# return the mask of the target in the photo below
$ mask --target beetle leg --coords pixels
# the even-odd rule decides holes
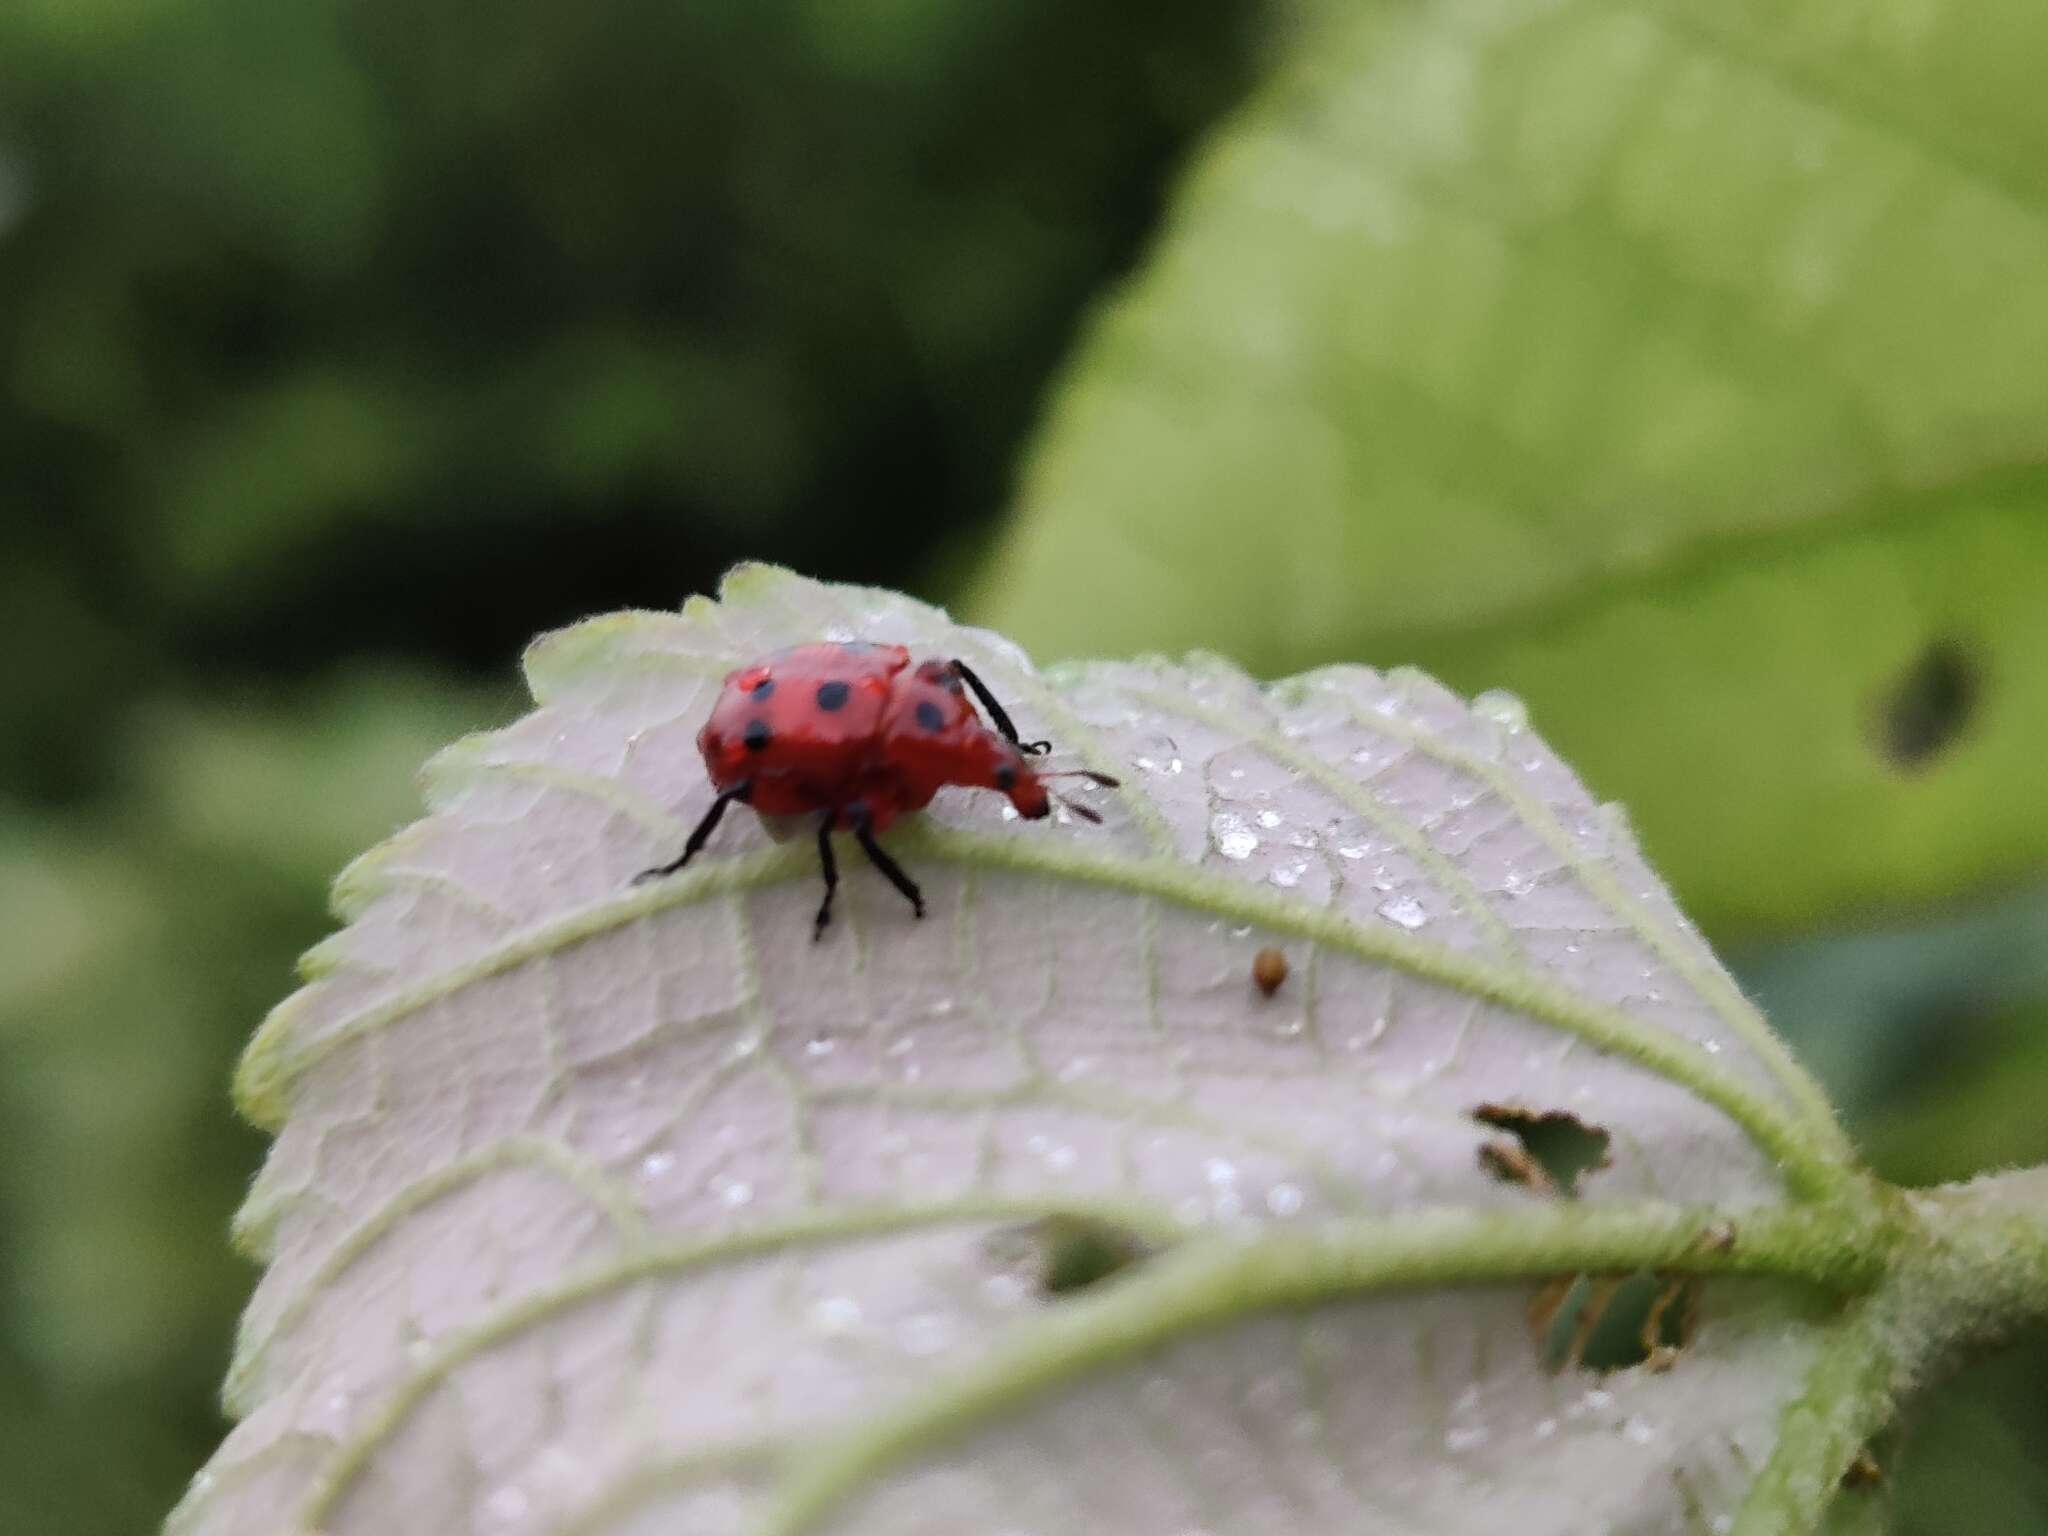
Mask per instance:
[[[867,811],[861,809],[852,814],[851,823],[856,840],[869,860],[912,905],[916,916],[921,919],[925,914],[924,902],[918,885],[875,839]]]
[[[814,920],[814,942],[820,938],[830,921],[832,904],[838,881],[838,875],[831,837],[836,812],[827,810],[818,825],[817,845],[826,892]]]
[[[969,687],[988,713],[998,732],[1026,755],[1037,755],[1051,751],[1051,742],[1043,740],[1026,743],[1020,740],[1018,733],[1009,715],[980,678],[965,662],[956,658],[949,663],[956,673]]]
[[[669,864],[643,870],[634,876],[633,884],[679,872],[701,850],[721,819],[728,805],[734,801],[745,801],[751,793],[752,781],[744,781],[718,794],[698,824],[689,835],[681,855]]]

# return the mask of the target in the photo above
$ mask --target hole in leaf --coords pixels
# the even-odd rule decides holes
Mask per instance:
[[[1920,768],[1956,741],[1974,717],[1982,699],[1982,672],[1965,647],[1953,638],[1939,638],[1930,643],[1884,691],[1880,699],[1875,728],[1877,750],[1892,764],[1907,771]]]
[[[1691,1343],[1697,1328],[1700,1282],[1697,1276],[1673,1276],[1641,1271],[1624,1275],[1583,1275],[1555,1278],[1540,1289],[1529,1305],[1528,1320],[1543,1365],[1553,1371],[1573,1367],[1604,1373],[1645,1365],[1656,1372],[1668,1369]]]
[[[1611,1137],[1604,1128],[1586,1123],[1567,1111],[1535,1111],[1520,1106],[1489,1103],[1480,1105],[1470,1113],[1474,1121],[1509,1132],[1515,1140],[1483,1143],[1478,1154],[1481,1167],[1504,1182],[1519,1183],[1537,1193],[1575,1195],[1580,1175],[1608,1166]]]
[[[990,1240],[991,1255],[999,1265],[1021,1276],[1041,1295],[1055,1298],[1091,1288],[1152,1255],[1152,1247],[1135,1233],[1109,1222],[1079,1216],[1057,1215],[1002,1232]]]

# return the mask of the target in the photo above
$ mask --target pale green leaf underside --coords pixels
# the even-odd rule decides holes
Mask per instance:
[[[1911,903],[2037,870],[2048,856],[2048,800],[2031,792],[2048,738],[2048,199],[2048,111],[2035,66],[2048,52],[2048,8],[2027,0],[1427,0],[1409,5],[1316,5],[1262,91],[1204,147],[1178,191],[1148,264],[1080,346],[1024,473],[1016,515],[987,564],[973,611],[1044,653],[1097,654],[1202,643],[1270,672],[1336,659],[1416,661],[1459,687],[1516,689],[1587,780],[1628,801],[1649,847],[1697,917],[1722,934]],[[1939,756],[1903,765],[1886,754],[1877,720],[1918,659],[1939,645],[1959,653],[1974,680],[1965,730]]]
[[[241,1227],[267,1260],[228,1385],[240,1424],[171,1522],[177,1536],[439,1532],[1250,1532],[1706,1529],[1737,1511],[1826,1332],[1780,1278],[1715,1281],[1697,1346],[1669,1373],[1546,1374],[1522,1320],[1531,1281],[1559,1271],[1668,1262],[1828,1279],[1827,1221],[1792,1202],[1837,1191],[1849,1159],[1826,1110],[1644,866],[1621,819],[1598,808],[1503,699],[1474,711],[1421,676],[1338,668],[1262,688],[1220,662],[1096,664],[1041,678],[1012,646],[904,599],[748,567],[681,615],[619,614],[543,639],[528,656],[537,712],[442,754],[428,774],[431,815],[349,869],[336,889],[351,926],[308,956],[309,984],[266,1021],[241,1069],[243,1105],[278,1135]],[[849,856],[839,924],[814,946],[812,851],[735,812],[700,865],[654,886],[628,876],[672,851],[710,795],[692,739],[726,668],[819,635],[883,639],[972,660],[1029,729],[1126,783],[1097,797],[1106,825],[1015,823],[990,794],[951,793],[890,841],[926,888],[927,922]],[[1473,1108],[1496,1101],[1572,1111],[1613,1134],[1612,1161],[1568,1204],[1490,1178]],[[995,1239],[1037,1215],[1097,1213],[1169,1250],[1098,1290],[1050,1301],[1020,1280]],[[1270,1001],[1249,980],[1252,954],[1282,947],[1292,975]]]

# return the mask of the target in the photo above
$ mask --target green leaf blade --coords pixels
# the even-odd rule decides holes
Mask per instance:
[[[2048,854],[2048,818],[1986,812],[2017,803],[2048,740],[2033,689],[2048,651],[2039,602],[2048,365],[2048,195],[2038,156],[2048,119],[2008,61],[2048,44],[2032,7],[1772,7],[1503,3],[1328,14],[1189,173],[1151,261],[1081,349],[1026,472],[1012,533],[988,563],[973,609],[1036,647],[1085,653],[1205,643],[1276,673],[1337,657],[1416,660],[1461,689],[1515,688],[1594,784],[1625,799],[1703,922],[1729,934],[1914,903],[2037,867]],[[1968,657],[1973,705],[1928,759],[1902,762],[1884,748],[1883,708],[1918,658],[1946,643]],[[1702,776],[1727,789],[1732,839],[1701,837],[1689,790]]]

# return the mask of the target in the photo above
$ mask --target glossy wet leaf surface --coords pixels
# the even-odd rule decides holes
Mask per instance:
[[[899,597],[744,568],[716,604],[601,619],[541,640],[528,656],[537,712],[444,752],[429,771],[430,816],[352,866],[336,889],[350,926],[307,957],[308,985],[267,1021],[242,1067],[241,1101],[277,1138],[241,1225],[267,1262],[228,1384],[241,1423],[172,1520],[176,1536],[279,1532],[1218,1532],[1704,1530],[1736,1511],[1826,1330],[1810,1294],[1764,1278],[1708,1281],[1693,1341],[1670,1369],[1546,1370],[1525,1311],[1548,1271],[1488,1245],[1532,1215],[1570,1226],[1649,1210],[1687,1242],[1733,1245],[1733,1226],[1839,1177],[1847,1157],[1825,1109],[1643,864],[1622,819],[1596,805],[1501,695],[1469,706],[1420,675],[1337,668],[1264,687],[1216,660],[1087,664],[1042,676],[1008,643]],[[698,864],[654,886],[628,878],[675,848],[711,795],[691,740],[726,670],[778,646],[821,637],[882,639],[971,660],[1026,728],[1124,785],[1093,796],[1106,824],[1014,822],[992,794],[951,792],[888,842],[925,887],[926,921],[849,855],[839,922],[812,944],[813,854],[735,811]],[[1496,1176],[1500,1105],[1570,1114],[1610,1139],[1569,1202]],[[1337,1222],[1387,1234],[1385,1275],[1321,1301],[1286,1277],[1300,1239]],[[1271,997],[1251,977],[1263,947],[1290,961]]]

